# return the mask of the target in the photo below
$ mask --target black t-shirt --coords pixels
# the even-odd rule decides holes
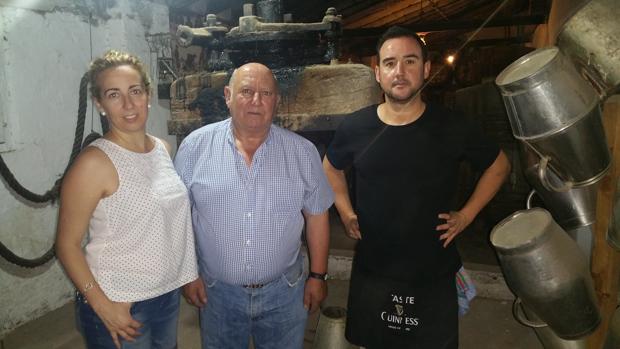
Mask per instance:
[[[377,115],[377,104],[352,113],[339,126],[325,156],[336,169],[355,168],[356,207],[362,238],[356,248],[356,258],[360,267],[396,280],[413,281],[459,270],[460,260],[453,241],[447,248],[443,248],[436,226],[444,222],[437,215],[455,209],[451,206],[456,190],[459,163],[463,160],[469,161],[475,169],[484,170],[493,163],[499,152],[499,147],[482,134],[481,130],[460,115],[435,105],[427,104],[424,113],[415,122],[400,126],[391,126],[382,122]]]

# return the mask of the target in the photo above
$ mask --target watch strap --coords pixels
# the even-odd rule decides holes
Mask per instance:
[[[328,279],[328,274],[326,273],[317,273],[310,271],[308,276],[309,278],[313,278],[325,281]]]

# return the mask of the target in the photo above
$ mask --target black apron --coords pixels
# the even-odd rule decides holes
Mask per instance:
[[[388,279],[361,269],[354,263],[351,275],[347,313],[346,338],[350,343],[372,349],[380,348],[409,349],[458,349],[458,307],[455,275],[451,273],[417,284]]]

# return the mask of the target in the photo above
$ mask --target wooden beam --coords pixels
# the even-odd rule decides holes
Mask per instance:
[[[612,211],[620,173],[620,95],[615,95],[608,99],[604,106],[603,113],[603,120],[606,134],[612,157],[612,166],[608,174],[601,180],[597,200],[596,221],[594,227],[594,244],[592,254],[592,262],[591,269],[602,318],[602,323],[594,333],[588,337],[588,349],[601,349],[604,343],[611,318],[616,308],[618,295],[618,286],[620,274],[620,254],[607,244],[606,237]]]
[[[489,14],[490,14],[494,8],[493,6],[497,6],[497,0],[482,0],[478,2],[454,2],[446,5],[441,9],[446,10],[450,13],[451,20],[460,19],[486,17],[485,15],[480,13],[484,11]],[[423,14],[422,14],[416,19],[412,18],[404,21],[405,24],[411,24],[423,20],[426,22],[431,22],[422,18]],[[448,5],[450,8],[448,9]]]
[[[436,7],[440,14],[447,13],[451,14],[449,18],[439,17],[442,15],[435,15],[433,20],[433,16],[426,14],[422,12],[418,12],[412,13],[406,16],[401,17],[398,21],[398,24],[402,25],[408,23],[416,23],[422,21],[429,22],[433,21],[445,23],[453,19],[458,18],[464,17],[459,13],[458,8],[460,3],[456,2],[452,3],[448,3],[441,7]],[[385,23],[388,24],[395,25],[396,23]]]
[[[458,1],[456,2],[448,2],[441,6],[436,3],[431,3],[431,10],[425,11],[418,6],[410,6],[400,11],[394,12],[370,23],[367,23],[366,27],[389,26],[399,24],[420,22],[421,21],[439,23],[446,23],[451,20],[444,14],[448,13],[452,18],[463,18],[463,12],[461,12],[463,6],[468,7],[472,7]],[[480,3],[483,5],[487,5],[487,3]],[[485,0],[488,1],[496,1],[494,0]],[[438,10],[440,14],[437,14]]]
[[[355,16],[358,13],[376,5],[380,1],[374,0],[341,0],[331,4],[343,15],[343,18],[347,18]],[[311,5],[314,2],[308,1]]]
[[[419,20],[430,21],[447,22],[455,18],[463,18],[464,15],[477,9],[492,5],[497,4],[497,0],[472,0],[466,1],[460,0],[456,1],[452,0],[435,0],[428,2],[430,0],[407,0],[405,1],[384,1],[381,3],[363,10],[343,19],[343,27],[348,28],[373,27],[382,25],[389,22],[405,17],[411,17],[405,20],[410,21],[412,17]]]
[[[414,6],[420,7],[421,0],[410,0],[396,1],[392,0],[390,1],[384,1],[381,3],[359,12],[351,17],[343,19],[343,27],[347,28],[354,27],[363,27],[373,22],[391,14],[399,12],[409,7]]]
[[[442,17],[446,20],[451,20],[448,17],[436,3],[432,0],[428,0],[431,5],[432,8]],[[450,3],[446,4],[449,5],[449,4]]]
[[[366,27],[371,27],[390,26],[399,23],[405,22],[411,18],[415,18],[420,19],[420,12],[418,6],[410,6],[401,10],[393,12],[383,17],[368,23],[366,23]]]
[[[487,1],[476,4],[467,4],[460,2],[449,2],[440,7],[437,3],[432,3],[432,9],[437,10],[425,12],[419,9],[415,6],[411,6],[404,10],[385,17],[369,24],[368,27],[385,26],[389,26],[398,24],[402,25],[420,22],[420,21],[438,23],[448,23],[451,19],[444,14],[447,13],[453,18],[466,18],[465,15],[472,9],[477,9],[485,7],[490,3],[495,3],[495,0],[485,0]],[[441,12],[441,16],[435,15],[427,15],[437,11]]]
[[[473,30],[478,28],[485,20],[462,21],[454,21],[437,23],[437,22],[418,23],[409,25],[402,26],[417,32],[427,32],[453,30]],[[532,16],[518,16],[507,18],[500,18],[494,19],[488,22],[486,27],[501,27],[515,25],[521,25],[540,24],[545,23],[545,18],[541,15],[536,15]],[[343,37],[379,37],[388,27],[377,27],[374,28],[343,29]]]

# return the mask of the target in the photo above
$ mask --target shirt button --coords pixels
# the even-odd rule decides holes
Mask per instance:
[[[248,246],[251,244],[251,240],[247,240],[246,243],[247,247]]]
[[[251,218],[252,217],[252,213],[250,212],[249,211],[246,215],[246,217]]]
[[[249,264],[246,265],[246,270],[250,270],[251,269],[251,265]]]

